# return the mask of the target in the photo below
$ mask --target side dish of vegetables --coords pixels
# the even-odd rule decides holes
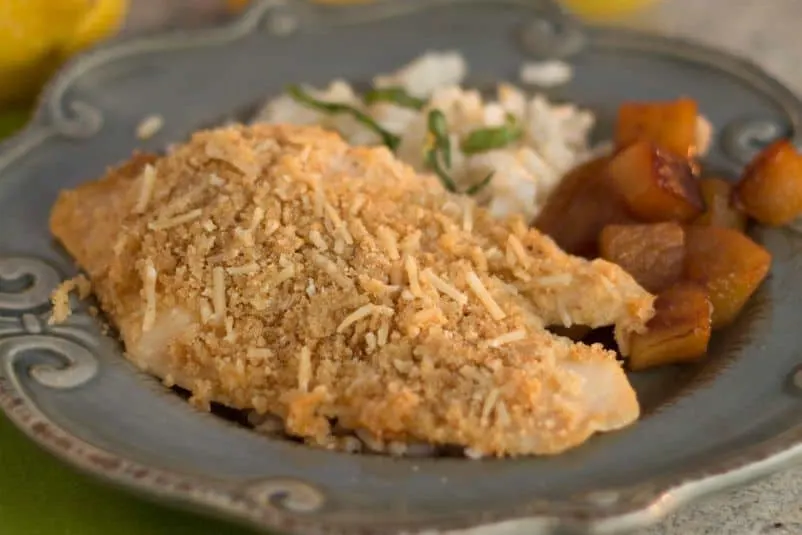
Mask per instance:
[[[613,154],[589,162],[575,169],[558,187],[535,222],[535,226],[552,237],[566,251],[588,257],[600,257],[622,266],[646,289],[656,294],[655,315],[644,332],[632,336],[628,367],[636,371],[668,364],[698,361],[705,357],[712,332],[732,324],[769,272],[772,258],[768,251],[745,234],[749,218],[763,225],[785,225],[802,215],[802,156],[788,140],[779,140],[766,148],[747,166],[737,183],[705,175],[698,161],[697,104],[688,98],[669,102],[626,103],[619,110]]]

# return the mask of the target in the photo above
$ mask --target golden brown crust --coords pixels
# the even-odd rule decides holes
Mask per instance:
[[[564,254],[547,238],[517,219],[499,223],[469,200],[448,195],[432,177],[418,175],[383,148],[350,148],[336,135],[316,128],[260,125],[200,132],[165,158],[134,161],[96,182],[62,194],[53,211],[50,228],[89,273],[103,308],[120,329],[131,359],[166,380],[189,388],[200,406],[212,400],[283,417],[288,432],[322,445],[330,444],[332,418],[345,428],[366,431],[378,439],[464,445],[484,454],[555,453],[582,442],[593,432],[628,425],[639,415],[637,401],[613,354],[598,346],[575,344],[544,329],[551,324],[616,325],[620,336],[641,328],[652,313],[652,297],[619,268],[604,261],[590,262]],[[596,376],[612,394],[600,403],[589,401]]]

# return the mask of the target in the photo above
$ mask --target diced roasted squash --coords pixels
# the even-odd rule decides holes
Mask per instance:
[[[713,308],[713,328],[717,329],[730,323],[735,319],[751,296],[757,289],[768,273],[772,258],[768,251],[745,235],[735,230],[721,227],[711,227],[693,225],[686,227],[686,244],[685,279],[705,285]]]
[[[687,159],[696,155],[698,151],[697,142],[698,122],[697,124],[698,106],[696,102],[687,98],[681,98],[674,101],[648,102],[631,102],[623,104],[619,109],[615,135],[615,143],[618,148],[624,148],[641,141],[650,142],[662,147],[679,157]]]
[[[732,201],[733,184],[723,179],[711,177],[712,178],[703,178],[698,182],[705,205],[705,212],[695,220],[696,224],[729,228],[743,232],[746,226],[747,217],[742,211],[735,207]]]
[[[702,213],[704,206],[699,188],[699,184],[688,161],[677,157],[649,142],[639,142],[623,150],[612,159],[607,168],[610,180],[616,190],[624,199],[627,206],[634,216],[643,221],[648,222],[675,221],[686,222],[698,217]]]
[[[569,172],[549,198],[546,204],[534,223],[535,227],[549,236],[566,252],[593,258],[597,254],[598,236],[604,226],[609,224],[635,221],[628,212],[622,199],[611,187],[606,170],[610,158],[604,157],[586,163]]]
[[[788,140],[781,140],[764,149],[746,168],[736,188],[735,197],[736,204],[744,210],[747,214],[763,224],[778,226],[788,224],[802,214],[802,156]]]
[[[681,283],[661,293],[655,301],[655,315],[647,324],[646,332],[633,334],[630,340],[630,351],[628,365],[634,371],[665,365],[690,362],[698,360],[705,356],[711,334],[711,305],[704,287],[691,283]]]
[[[610,225],[604,228],[600,237],[600,255],[605,259],[619,265],[632,276],[644,288],[652,293],[658,293],[677,283],[682,278],[685,255],[685,238],[682,226],[673,222],[632,225]]]

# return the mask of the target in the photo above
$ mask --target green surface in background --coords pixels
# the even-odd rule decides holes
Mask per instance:
[[[0,413],[0,531],[4,535],[252,535],[253,532],[216,521],[161,507],[138,499],[122,491],[105,486],[77,473],[30,442]]]
[[[28,110],[18,109],[16,110],[6,110],[0,111],[0,142],[5,137],[9,136],[23,126],[27,120],[29,115]]]
[[[254,535],[249,531],[216,521],[161,507],[138,499],[124,492],[98,483],[76,472],[40,449],[24,437],[0,412],[0,533],[6,535]],[[0,111],[0,141],[23,126],[29,115],[26,110]]]

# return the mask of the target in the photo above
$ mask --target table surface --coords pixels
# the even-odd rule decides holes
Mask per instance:
[[[117,490],[108,488],[74,472],[28,442],[0,415],[0,531],[6,535],[188,535],[250,535],[247,530],[154,505]],[[798,93],[802,93],[802,69],[798,68],[802,39],[798,21],[802,20],[802,2],[794,0],[666,0],[660,5],[627,23],[632,26],[683,36],[730,50],[756,61]],[[787,471],[747,487],[719,495],[685,508],[643,534],[648,535],[797,535],[802,533],[802,467]],[[139,7],[134,16],[152,26],[158,20]],[[161,0],[136,0],[138,4],[164,5]]]

